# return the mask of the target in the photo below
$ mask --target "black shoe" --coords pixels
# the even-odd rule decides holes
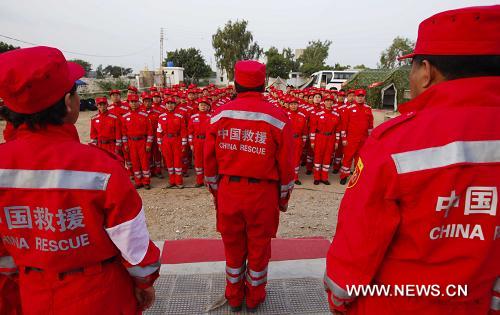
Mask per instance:
[[[331,172],[334,174],[340,173],[339,172],[339,170],[335,170],[335,169]]]
[[[185,177],[189,177],[189,174],[187,173],[185,173],[181,176]]]
[[[354,172],[351,170],[350,173],[352,176]]]
[[[133,186],[137,189],[139,189],[143,187],[143,185],[141,184],[136,184]]]
[[[331,185],[331,183],[327,180],[326,180],[322,182],[324,183],[323,184],[327,185]]]
[[[231,312],[240,312],[242,309],[242,305],[238,306],[235,306],[237,307],[231,306],[230,305]]]
[[[302,166],[306,166],[306,162],[302,162],[301,165]]]
[[[152,187],[148,184],[144,185],[144,187],[146,190],[150,190],[151,188]]]
[[[183,189],[184,187],[184,185],[177,185],[178,190],[179,189]]]
[[[343,185],[345,185],[347,182],[347,178],[344,178],[340,180],[340,184]]]
[[[205,186],[202,184],[195,184],[195,188],[199,188]]]
[[[312,171],[308,170],[307,172],[306,170],[306,175],[311,175],[312,173]]]
[[[162,179],[165,177],[160,173],[156,175],[157,178]]]
[[[315,185],[319,185],[320,183],[320,181],[318,180],[314,180],[313,184]]]
[[[296,180],[294,183],[297,185],[302,185],[302,184],[300,180]]]
[[[167,184],[165,188],[167,188],[167,189],[175,187],[175,184],[174,184],[168,183],[170,184]]]
[[[258,306],[257,306],[253,308],[251,308],[247,306],[246,309],[247,312],[250,313],[256,313],[258,308]]]

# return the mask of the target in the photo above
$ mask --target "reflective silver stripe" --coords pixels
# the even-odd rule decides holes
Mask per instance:
[[[418,171],[433,169],[461,163],[495,163],[500,162],[500,140],[492,140],[488,141],[457,141],[441,146],[394,154],[391,155],[396,167],[398,174],[403,174]]]
[[[327,276],[327,275],[325,272],[324,280],[328,287],[335,297],[342,299],[349,299],[353,297],[349,295],[347,291],[343,289]]]
[[[98,142],[97,139],[91,139],[90,143],[95,144],[99,143]]]
[[[264,277],[264,278],[257,280],[253,280],[247,272],[246,274],[246,279],[248,283],[255,287],[263,284],[267,282],[267,276]]]
[[[212,177],[205,176],[205,181],[208,183],[216,183],[218,180],[218,176],[210,176]]]
[[[37,189],[70,189],[93,190],[106,190],[107,185],[111,174],[98,172],[63,170],[36,170],[14,169],[0,169],[0,188],[14,188]]]
[[[497,277],[496,281],[495,282],[494,288],[493,290],[498,293],[500,293],[500,277]]]
[[[213,124],[222,118],[229,118],[246,120],[257,121],[262,121],[268,123],[281,130],[285,127],[285,122],[282,121],[268,114],[257,112],[244,111],[232,110],[224,110],[215,116],[211,118],[211,124]]]
[[[218,190],[218,184],[209,184],[210,188],[212,188],[214,190]]]
[[[239,275],[245,271],[245,265],[240,266],[242,267],[236,268],[232,268],[226,265],[226,273],[233,275]]]
[[[259,272],[254,271],[250,269],[248,269],[248,271],[249,275],[253,278],[260,278],[266,275],[267,275],[268,270],[267,266],[265,269]]]
[[[243,277],[243,274],[240,275],[236,277],[231,276],[227,274],[226,273],[226,278],[230,283],[235,284],[241,281]]]
[[[0,269],[16,269],[17,267],[14,261],[12,256],[2,256],[4,257],[0,257]]]
[[[138,277],[146,277],[152,274],[157,271],[160,267],[161,266],[160,262],[153,264],[143,267],[139,266],[135,266],[127,268],[127,270],[131,276]]]
[[[500,298],[496,296],[493,296],[491,301],[490,308],[492,310],[496,311],[500,311]]]
[[[293,189],[294,185],[294,181],[292,179],[292,181],[285,185],[281,185],[281,192],[287,191],[291,189]],[[295,168],[298,169],[299,169],[299,167]]]

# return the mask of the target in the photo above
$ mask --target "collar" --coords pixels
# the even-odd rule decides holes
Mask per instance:
[[[258,92],[242,92],[244,93],[239,93],[237,94],[237,98],[263,98],[263,97],[262,93]]]
[[[488,77],[478,77],[454,80],[442,82],[431,87],[414,99],[399,106],[399,113],[407,113],[413,111],[420,111],[425,108],[444,107],[451,107],[469,106],[473,104],[481,104],[481,106],[498,106],[498,103],[490,101],[498,98],[498,88],[500,85],[500,76],[490,76]],[[479,99],[484,100],[488,101],[479,101]]]
[[[62,125],[49,125],[42,129],[30,130],[28,126],[24,124],[19,127],[16,132],[16,139],[20,139],[24,137],[36,136],[40,136],[49,138],[55,141],[59,141],[63,139],[71,140],[80,142],[79,136],[75,125],[66,123]]]

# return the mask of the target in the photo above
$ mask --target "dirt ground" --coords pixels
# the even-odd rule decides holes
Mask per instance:
[[[150,233],[153,240],[197,238],[213,238],[220,237],[215,228],[215,211],[210,193],[204,188],[194,188],[194,181],[193,170],[189,170],[190,177],[184,179],[186,187],[182,189],[162,189],[166,185],[167,179],[152,179],[152,189],[147,191],[140,188],[139,192],[143,199]],[[278,232],[278,237],[305,237],[322,236],[328,238],[332,237],[336,229],[338,207],[343,196],[345,186],[340,186],[338,174],[330,174],[331,186],[320,185],[315,187],[312,183],[312,176],[305,175],[305,169],[301,168],[300,175],[303,185],[295,186],[289,204],[288,212],[281,214],[280,226]],[[81,112],[77,125],[81,141],[86,144],[89,140],[89,134],[90,118],[97,112]],[[374,111],[376,125],[380,124],[384,119],[386,112],[380,111]],[[0,120],[0,130],[3,130],[4,122]],[[4,141],[0,133],[0,143]]]

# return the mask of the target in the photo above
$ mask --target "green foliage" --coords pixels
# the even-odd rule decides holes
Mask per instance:
[[[332,68],[331,70],[343,71],[349,69],[350,69],[350,65],[343,66],[338,63],[335,63],[335,64]]]
[[[186,49],[180,49],[173,51],[167,53],[167,57],[163,64],[165,67],[168,61],[173,61],[175,66],[184,67],[184,81],[188,84],[194,82],[198,82],[199,79],[209,77],[212,75],[212,71],[209,65],[205,61],[202,55],[200,50],[193,48]]]
[[[103,76],[105,77],[107,76],[111,76],[114,78],[118,78],[122,76],[127,76],[127,75],[132,73],[134,71],[130,68],[125,68],[118,66],[107,65],[103,70],[101,66]],[[98,69],[99,71],[99,66]]]
[[[21,48],[0,41],[0,53],[3,53],[12,50]]]
[[[361,71],[351,78],[351,80],[347,81],[343,87],[345,89],[353,89],[362,88],[367,90],[367,103],[374,108],[382,108],[381,90],[393,82],[398,92],[397,99],[398,104],[401,104],[406,101],[404,98],[404,91],[409,89],[409,78],[410,66],[404,66],[396,69],[370,69]],[[372,88],[367,88],[372,84],[377,82],[382,82],[382,84]]]
[[[93,98],[94,97],[104,95],[108,95],[109,91],[113,89],[123,90],[127,90],[128,86],[130,85],[130,81],[121,78],[114,80],[110,80],[94,81],[102,92],[102,94],[94,94]]]
[[[212,45],[215,51],[215,56],[217,64],[219,68],[226,71],[229,80],[233,80],[234,76],[234,65],[239,60],[257,59],[262,55],[263,51],[256,42],[253,42],[253,36],[251,32],[247,30],[248,21],[245,20],[233,22],[230,19],[223,28],[218,28],[216,33],[212,37]]]
[[[294,60],[294,55],[290,48],[283,49],[281,54],[276,47],[270,47],[265,53],[267,58],[267,62],[266,66],[267,76],[275,78],[279,77],[284,78],[288,78],[290,72],[298,70],[299,66],[298,62]]]
[[[363,64],[359,64],[361,65],[357,65],[353,67],[353,69],[362,70],[370,69]]]
[[[103,71],[103,65],[101,64],[97,67],[96,72],[96,78],[98,79],[102,79],[106,76],[105,75]]]
[[[398,57],[408,54],[412,52],[415,46],[415,42],[407,38],[403,38],[398,36],[393,41],[390,47],[389,47],[381,53],[380,61],[377,67],[384,69],[393,69],[400,66],[409,65],[411,61],[410,59],[406,59],[401,61],[397,60]]]
[[[301,63],[300,70],[304,75],[308,76],[317,71],[324,70],[331,68],[326,66],[325,62],[328,57],[330,45],[333,43],[331,41],[327,40],[323,42],[320,40],[315,41],[310,41],[303,53],[297,60]]]
[[[70,59],[72,60],[67,60],[76,63],[82,66],[87,74],[88,72],[92,70],[92,64],[84,60],[78,59]]]

